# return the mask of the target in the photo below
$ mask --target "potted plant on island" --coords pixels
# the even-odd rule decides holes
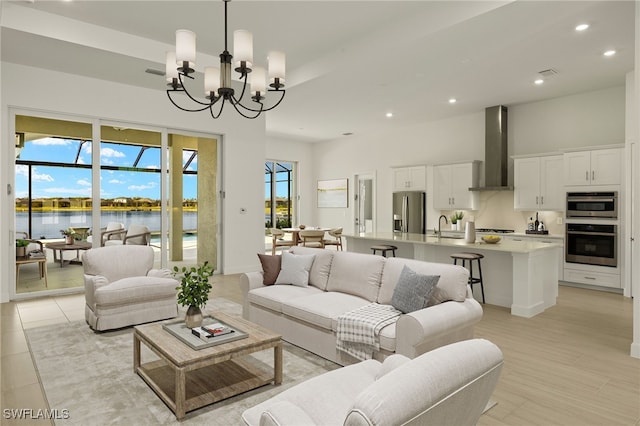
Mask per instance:
[[[458,222],[461,221],[464,216],[464,212],[460,211],[456,211],[458,212],[454,212],[450,218],[452,226],[452,229],[456,230],[460,230],[460,226],[459,226]]]
[[[214,268],[208,265],[208,261],[205,261],[203,265],[196,267],[195,266],[189,267],[184,266],[181,268],[174,266],[173,271],[173,276],[181,275],[180,282],[180,286],[176,287],[178,291],[177,298],[178,303],[184,307],[188,307],[185,317],[185,323],[188,328],[198,327],[202,324],[203,318],[201,308],[204,307],[208,300],[209,292],[212,286],[208,279],[213,275]]]
[[[16,257],[25,257],[26,255],[26,247],[28,246],[29,242],[28,240],[21,239],[17,239],[16,242]]]

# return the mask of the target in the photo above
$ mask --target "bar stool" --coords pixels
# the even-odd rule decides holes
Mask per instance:
[[[485,301],[482,273],[481,264],[480,260],[484,257],[482,254],[477,253],[465,252],[459,253],[454,253],[449,256],[454,259],[454,264],[457,264],[457,260],[462,260],[462,266],[466,268],[466,261],[469,260],[469,269],[470,273],[468,283],[473,288],[473,284],[479,283],[481,287],[482,298],[482,302],[484,305]],[[473,261],[476,260],[477,262],[479,273],[479,277],[473,277]]]
[[[391,251],[393,255],[393,257],[396,257],[396,251],[399,247],[392,245],[376,245],[371,247],[371,249],[374,255],[379,251],[380,251],[383,257],[387,257],[387,252]]]

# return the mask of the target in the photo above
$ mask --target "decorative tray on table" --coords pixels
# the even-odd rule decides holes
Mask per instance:
[[[202,327],[210,325],[221,325],[226,328],[227,332],[223,334],[202,338],[193,333],[192,329],[188,328],[183,320],[179,320],[173,321],[163,324],[164,329],[195,350],[198,350],[230,342],[241,339],[246,338],[248,334],[213,317],[208,316],[203,319]]]

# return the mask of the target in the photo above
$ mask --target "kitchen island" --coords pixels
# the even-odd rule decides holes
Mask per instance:
[[[440,263],[452,263],[451,254],[458,252],[476,252],[483,255],[482,268],[486,303],[510,308],[512,316],[532,317],[555,305],[558,291],[558,260],[562,245],[532,241],[513,241],[503,240],[496,244],[487,244],[478,238],[475,243],[467,243],[461,238],[439,237],[423,234],[379,232],[357,234],[344,234],[348,251],[364,253],[371,253],[370,246],[382,244],[391,244],[399,247],[395,254],[400,257]],[[480,294],[479,285],[474,285],[474,293]],[[474,264],[474,275],[478,274]]]

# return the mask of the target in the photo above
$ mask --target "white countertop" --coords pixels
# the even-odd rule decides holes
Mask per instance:
[[[375,232],[369,233],[350,234],[346,233],[342,235],[345,237],[392,243],[398,242],[447,247],[458,247],[462,248],[515,253],[527,253],[561,246],[560,244],[539,242],[534,239],[529,240],[517,241],[502,240],[495,244],[488,244],[481,240],[479,234],[476,238],[476,243],[466,243],[464,238],[438,238],[432,235],[417,234],[411,233]]]

